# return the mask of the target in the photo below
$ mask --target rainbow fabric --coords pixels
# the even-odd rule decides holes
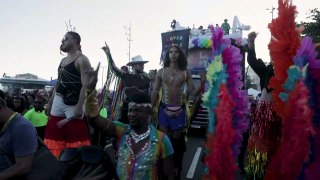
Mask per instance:
[[[112,106],[111,112],[111,116],[110,116],[112,120],[116,120],[120,119],[121,112],[120,114],[121,107],[124,99],[124,85],[121,79],[122,78],[117,77],[114,90],[115,89],[112,99],[111,108]]]
[[[106,113],[109,118],[113,120],[117,120],[120,119],[120,114],[121,116],[120,110],[123,102],[124,96],[124,90],[123,92],[124,87],[123,83],[120,78],[115,75],[112,71],[111,68],[110,61],[108,61],[108,68],[106,76],[106,81],[99,95],[98,101],[99,103],[100,111],[104,111],[104,109],[108,109],[105,104],[111,103],[111,112],[102,113],[104,114],[104,117]],[[108,100],[108,96],[110,92],[109,90],[112,83],[113,82],[115,82],[114,87],[114,92],[112,98],[112,102],[105,102]]]
[[[119,143],[118,155],[117,172],[119,179],[134,180],[138,179],[143,180],[158,179],[158,170],[159,160],[167,157],[173,154],[173,148],[168,137],[168,136],[157,130],[154,126],[150,124],[150,134],[148,143],[147,148],[143,151],[136,154],[133,153],[132,148],[127,141],[130,134],[131,126],[120,122],[114,122],[116,129],[116,136]]]

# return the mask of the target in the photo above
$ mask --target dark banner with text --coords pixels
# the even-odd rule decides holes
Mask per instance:
[[[187,58],[188,54],[189,38],[190,33],[190,29],[186,29],[182,30],[178,30],[176,31],[166,32],[161,34],[162,42],[162,50],[160,59],[161,61],[164,60],[165,56],[165,54],[169,49],[172,45],[177,45],[182,49],[186,56]]]

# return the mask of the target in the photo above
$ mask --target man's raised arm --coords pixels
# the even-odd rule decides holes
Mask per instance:
[[[112,71],[116,74],[116,75],[121,77],[124,72],[121,69],[117,68],[115,64],[111,55],[110,49],[106,42],[105,41],[105,46],[104,46],[101,48],[105,53],[109,62],[111,66]]]
[[[99,70],[100,62],[96,70],[92,70],[86,71],[83,77],[84,83],[83,82],[83,86],[85,89],[85,97],[86,95],[85,102],[85,114],[87,118],[88,118],[90,122],[97,126],[97,128],[103,131],[107,132],[107,134],[111,136],[115,135],[115,132],[116,128],[112,121],[106,118],[101,117],[99,114],[99,107],[95,88],[98,80],[97,76]]]

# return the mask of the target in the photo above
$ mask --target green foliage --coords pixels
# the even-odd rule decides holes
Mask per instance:
[[[315,43],[319,43],[320,41],[320,10],[319,12],[318,8],[314,8],[316,9],[311,9],[309,13],[307,14],[310,15],[306,18],[312,21],[308,22],[302,22],[298,25],[300,26],[303,25],[305,29],[304,29],[302,33],[303,35],[312,37]]]

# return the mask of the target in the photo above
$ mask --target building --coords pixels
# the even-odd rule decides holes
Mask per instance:
[[[48,82],[48,80],[43,79],[38,77],[38,76],[28,73],[24,73],[26,74],[17,74],[17,75],[13,77],[7,76],[4,74],[2,78],[0,78],[0,86],[3,90],[8,91],[14,89],[28,90],[39,89],[44,89],[46,85]]]
[[[251,78],[252,82],[252,84],[256,84],[257,85],[257,89],[255,90],[261,91],[260,86],[260,79],[259,77],[253,70],[249,65],[247,68],[247,75]]]

